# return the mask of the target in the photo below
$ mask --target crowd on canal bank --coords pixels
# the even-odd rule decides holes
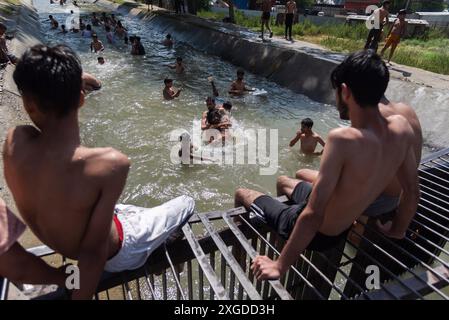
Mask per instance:
[[[86,92],[102,87],[84,73],[78,56],[71,48],[61,45],[55,46],[37,45],[27,50],[17,63],[13,78],[22,95],[24,107],[34,125],[10,128],[4,147],[5,175],[20,214],[25,222],[42,242],[68,258],[76,260],[83,275],[80,289],[70,293],[73,299],[87,299],[92,297],[103,270],[114,272],[138,268],[144,264],[148,256],[176,230],[186,222],[194,212],[195,200],[185,194],[154,208],[143,208],[117,202],[127,179],[130,163],[127,156],[112,148],[90,148],[80,145],[78,110],[83,105]],[[388,67],[373,50],[363,50],[347,57],[329,76],[336,93],[337,108],[340,118],[351,121],[350,127],[331,130],[326,143],[312,129],[313,119],[304,119],[290,146],[300,141],[303,152],[314,153],[318,143],[324,147],[319,171],[298,170],[295,178],[283,176],[277,178],[278,194],[288,196],[295,204],[288,205],[257,191],[235,187],[235,206],[243,206],[273,228],[288,241],[278,260],[274,261],[266,257],[257,257],[251,266],[257,279],[278,279],[304,249],[325,250],[347,235],[349,229],[362,214],[374,216],[397,210],[392,222],[377,226],[390,238],[402,238],[415,212],[418,199],[417,166],[421,158],[422,138],[419,122],[412,108],[402,103],[392,103],[384,96],[389,80]],[[13,280],[28,283],[53,283],[62,286],[65,278],[64,270],[51,268],[40,260],[26,253],[16,241],[25,228],[1,201],[0,206],[0,274]],[[212,78],[212,95],[206,99],[207,109],[202,118],[202,128],[229,128],[231,104],[216,105],[215,97],[219,95]],[[73,29],[59,31],[90,35],[92,39],[91,50],[98,54],[107,49],[92,29],[95,21],[103,27],[109,44],[113,44],[119,23],[113,15],[96,19],[92,16],[90,28]],[[251,90],[244,84],[244,70],[239,70],[235,81],[230,85],[229,94],[242,94]],[[141,52],[139,37],[129,37],[121,24],[123,42],[131,41],[135,54]],[[162,98],[173,98],[181,92],[170,89],[170,79],[166,79]],[[171,67],[183,73],[188,68],[179,60]],[[99,63],[105,63],[101,56],[95,56]],[[14,268],[19,264],[27,268]]]

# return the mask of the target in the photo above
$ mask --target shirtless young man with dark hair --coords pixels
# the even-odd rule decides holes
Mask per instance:
[[[78,112],[84,101],[84,93],[82,85],[82,68],[79,59],[71,49],[65,46],[50,47],[42,45],[36,45],[25,52],[16,67],[13,77],[22,96],[24,107],[35,126],[19,126],[8,131],[3,151],[5,177],[21,215],[30,228],[43,243],[69,259],[77,260],[80,271],[80,289],[73,292],[72,299],[90,299],[94,294],[103,270],[114,272],[137,269],[145,263],[149,255],[194,214],[194,200],[187,196],[181,196],[154,208],[144,208],[117,203],[125,185],[130,163],[128,157],[113,148],[89,148],[81,145]]]
[[[385,189],[396,176],[402,188],[402,196],[398,211],[391,224],[382,225],[381,229],[387,237],[402,239],[415,213],[419,198],[419,190],[414,147],[414,132],[408,121],[403,116],[397,115],[386,117],[381,114],[378,105],[387,87],[389,80],[389,73],[385,64],[379,56],[371,51],[360,51],[349,56],[332,72],[331,80],[336,92],[337,108],[342,119],[351,120],[351,127],[334,129],[329,133],[328,140],[322,157],[318,176],[314,184],[283,176],[279,177],[277,185],[278,193],[287,195],[295,204],[287,205],[256,191],[245,189],[236,190],[235,206],[243,205],[264,220],[282,236],[288,240],[278,259],[274,261],[265,256],[259,256],[254,259],[252,269],[257,279],[276,279],[283,275],[306,248],[314,250],[326,250],[345,238],[351,225]]]

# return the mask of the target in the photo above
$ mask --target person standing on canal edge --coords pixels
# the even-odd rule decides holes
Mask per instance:
[[[377,52],[379,42],[381,38],[383,27],[388,23],[389,9],[390,1],[386,0],[382,2],[382,7],[374,10],[373,14],[375,19],[374,21],[375,23],[370,30],[367,38],[366,43],[364,49],[372,49]]]
[[[271,12],[272,4],[271,0],[264,0],[262,4],[262,8],[261,25],[261,37],[263,41],[264,39],[264,25],[270,33],[269,37],[272,38],[273,34],[272,29],[271,31],[270,24]]]
[[[293,0],[289,0],[286,5],[285,12],[285,39],[291,41],[293,41],[292,34],[292,28],[297,10],[296,2]],[[288,34],[288,39],[287,36],[287,32]]]

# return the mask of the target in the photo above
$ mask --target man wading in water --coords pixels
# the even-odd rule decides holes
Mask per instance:
[[[3,151],[5,177],[21,215],[30,228],[43,243],[69,259],[77,260],[80,273],[80,288],[72,293],[73,299],[92,299],[103,271],[114,272],[137,269],[145,263],[149,255],[190,218],[194,209],[194,199],[184,195],[153,208],[145,208],[117,203],[125,185],[130,163],[128,157],[113,148],[89,148],[81,145],[78,117],[78,111],[85,101],[82,86],[82,68],[78,57],[70,48],[63,46],[52,47],[37,45],[27,50],[18,63],[13,77],[22,96],[24,107],[35,126],[27,125],[9,129]]]
[[[287,205],[259,192],[247,189],[237,189],[235,197],[235,206],[243,205],[276,230],[280,235],[288,240],[278,259],[274,261],[265,256],[256,257],[251,267],[257,279],[277,279],[287,272],[291,265],[306,248],[313,250],[327,250],[346,237],[349,229],[353,223],[386,188],[394,178],[398,179],[402,189],[401,202],[391,224],[379,225],[382,232],[388,237],[402,239],[416,211],[419,197],[418,179],[414,146],[415,134],[408,121],[402,115],[382,116],[378,106],[388,85],[389,73],[385,64],[379,56],[371,51],[362,51],[350,55],[332,72],[331,80],[336,92],[337,107],[342,119],[350,119],[351,127],[334,129],[329,133],[328,140],[323,154],[317,179],[313,185],[307,182],[282,176],[277,180],[278,195],[287,195],[295,204]]]

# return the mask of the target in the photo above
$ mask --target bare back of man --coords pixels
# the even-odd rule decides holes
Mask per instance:
[[[10,130],[4,148],[5,175],[19,210],[26,222],[41,241],[70,259],[78,260],[80,251],[80,246],[93,212],[98,205],[103,202],[110,192],[115,195],[116,199],[109,199],[111,223],[115,204],[125,184],[129,163],[127,157],[112,148],[100,148],[90,149],[82,146],[58,145],[52,136],[51,141],[37,129],[31,126],[23,126]],[[117,232],[114,225],[110,227],[110,235],[108,241],[108,257],[113,256],[119,249]]]

